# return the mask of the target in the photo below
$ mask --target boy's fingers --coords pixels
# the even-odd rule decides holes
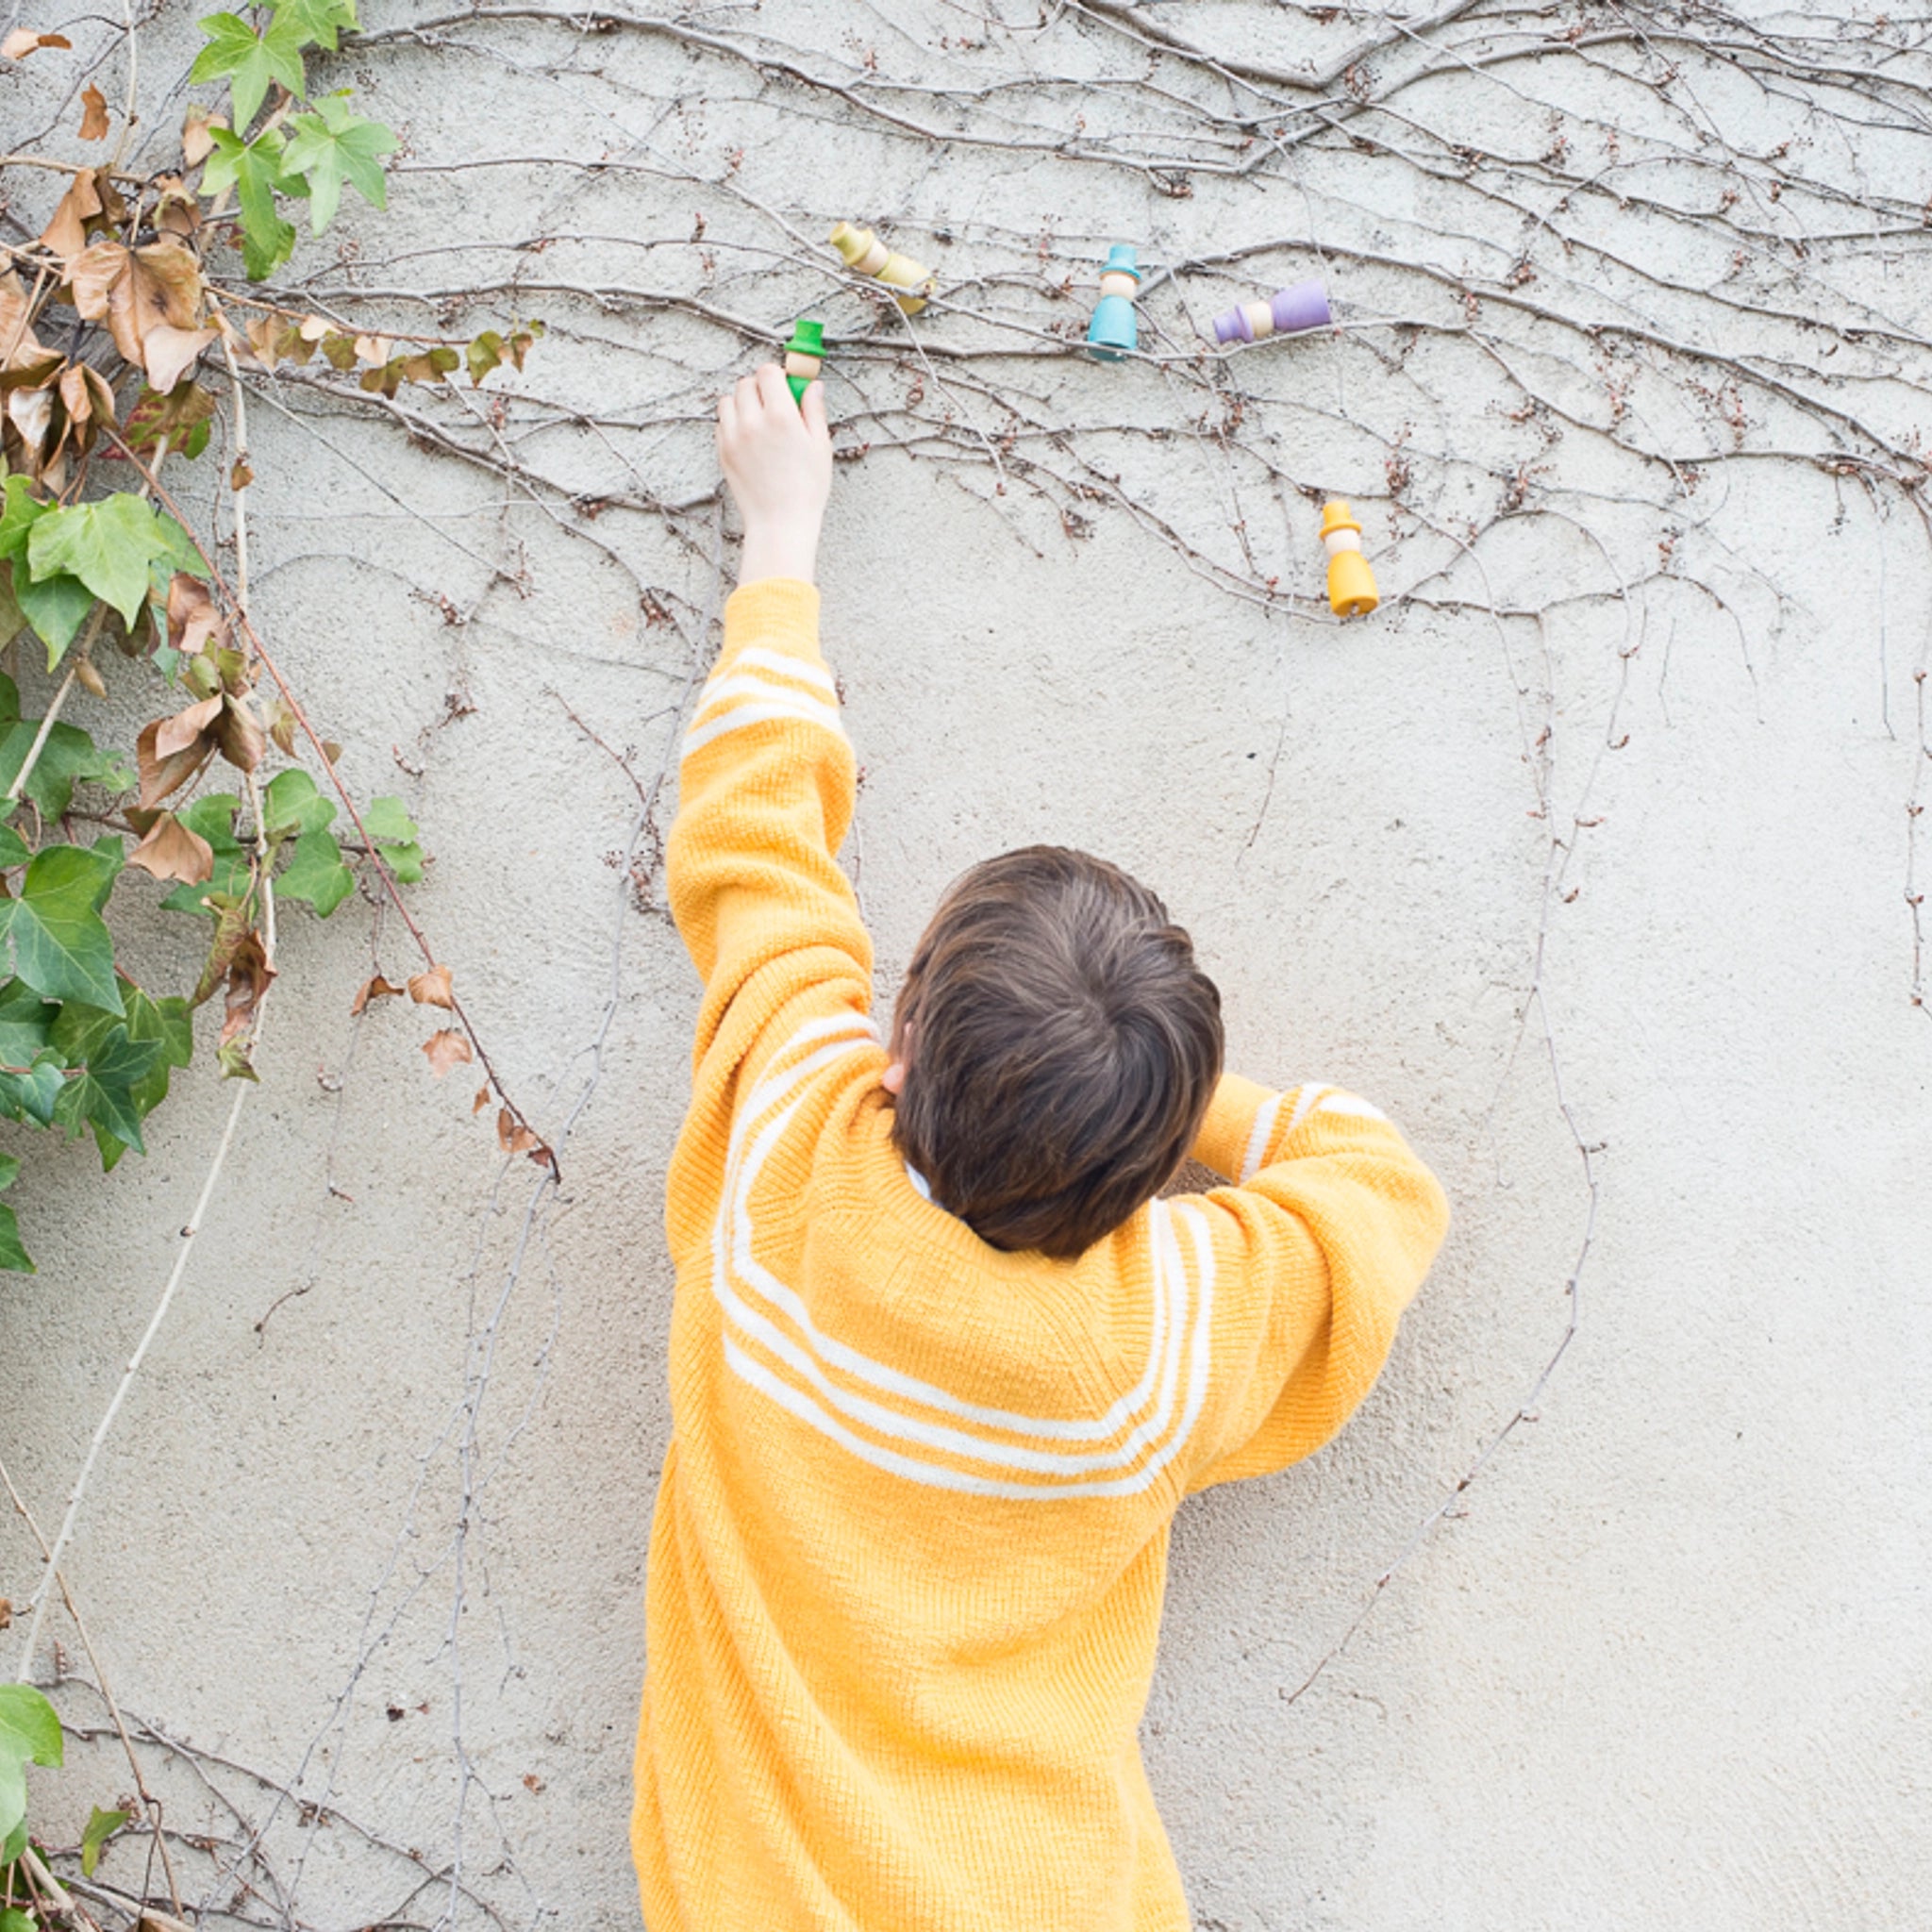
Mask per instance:
[[[768,408],[776,410],[781,403],[788,407],[791,406],[791,394],[782,368],[777,363],[766,363],[757,371],[756,381],[761,403]]]
[[[761,411],[761,403],[756,377],[748,375],[740,378],[735,387],[735,400],[740,423],[747,428],[757,421]]]
[[[806,427],[815,437],[829,437],[829,432],[822,380],[814,380],[805,390],[800,406],[800,412]]]
[[[737,426],[736,398],[732,392],[726,391],[720,395],[717,406],[717,425],[719,441],[721,444],[735,434]]]

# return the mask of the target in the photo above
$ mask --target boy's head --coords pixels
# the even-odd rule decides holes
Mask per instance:
[[[1224,1045],[1218,990],[1195,963],[1191,941],[1154,893],[1115,866],[1079,851],[1035,845],[994,858],[969,871],[949,889],[913,955],[894,1014],[890,1086],[896,1093],[894,1141],[936,1199],[992,1246],[1071,1259],[1119,1226],[1173,1176],[1192,1143],[1221,1072]]]

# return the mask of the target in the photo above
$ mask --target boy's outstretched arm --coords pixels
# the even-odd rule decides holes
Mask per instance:
[[[717,436],[720,462],[745,525],[739,586],[725,606],[723,646],[683,741],[679,805],[667,853],[668,891],[674,916],[706,986],[694,1058],[744,1062],[779,1011],[804,1004],[865,1014],[871,997],[871,949],[849,882],[834,858],[853,815],[857,772],[841,723],[837,689],[818,648],[815,556],[833,468],[821,384],[810,384],[800,408],[776,365],[767,365],[720,399]]]
[[[1336,1433],[1367,1393],[1385,1362],[1400,1316],[1428,1271],[1448,1228],[1448,1205],[1433,1174],[1379,1109],[1333,1084],[1309,1082],[1277,1092],[1230,1074],[1223,1078],[1193,1150],[1195,1158],[1233,1182],[1206,1197],[1217,1210],[1215,1250],[1231,1263],[1215,1286],[1215,1394],[1190,1489],[1279,1470],[1317,1450]]]

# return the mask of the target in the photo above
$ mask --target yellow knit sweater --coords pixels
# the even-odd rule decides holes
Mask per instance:
[[[668,1357],[675,1425],[651,1531],[647,1675],[637,1754],[633,1846],[649,1932],[1187,1932],[1182,1887],[1141,1768],[1137,1733],[1154,1665],[1171,1519],[1191,1490],[1280,1469],[1327,1441],[1370,1388],[1447,1224],[1439,1186],[1376,1108],[1320,1081],[1274,1091],[1231,1076],[1221,1084],[1195,1154],[1236,1186],[1153,1204],[1074,1262],[994,1251],[929,1200],[895,1153],[872,1002],[870,944],[836,854],[855,808],[855,767],[817,639],[817,592],[797,581],[767,580],[738,590],[725,612],[724,651],[687,735],[668,871],[674,913],[705,983],[690,1114],[669,1174],[668,1230],[678,1279]]]

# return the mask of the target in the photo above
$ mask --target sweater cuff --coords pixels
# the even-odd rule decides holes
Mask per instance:
[[[1229,1180],[1238,1182],[1241,1178],[1256,1117],[1263,1106],[1279,1097],[1274,1091],[1236,1074],[1223,1074],[1191,1149],[1192,1158]]]
[[[822,662],[818,640],[819,592],[815,586],[796,578],[768,576],[739,587],[724,606],[723,658],[728,660],[744,648],[755,645],[775,649],[812,663]]]

